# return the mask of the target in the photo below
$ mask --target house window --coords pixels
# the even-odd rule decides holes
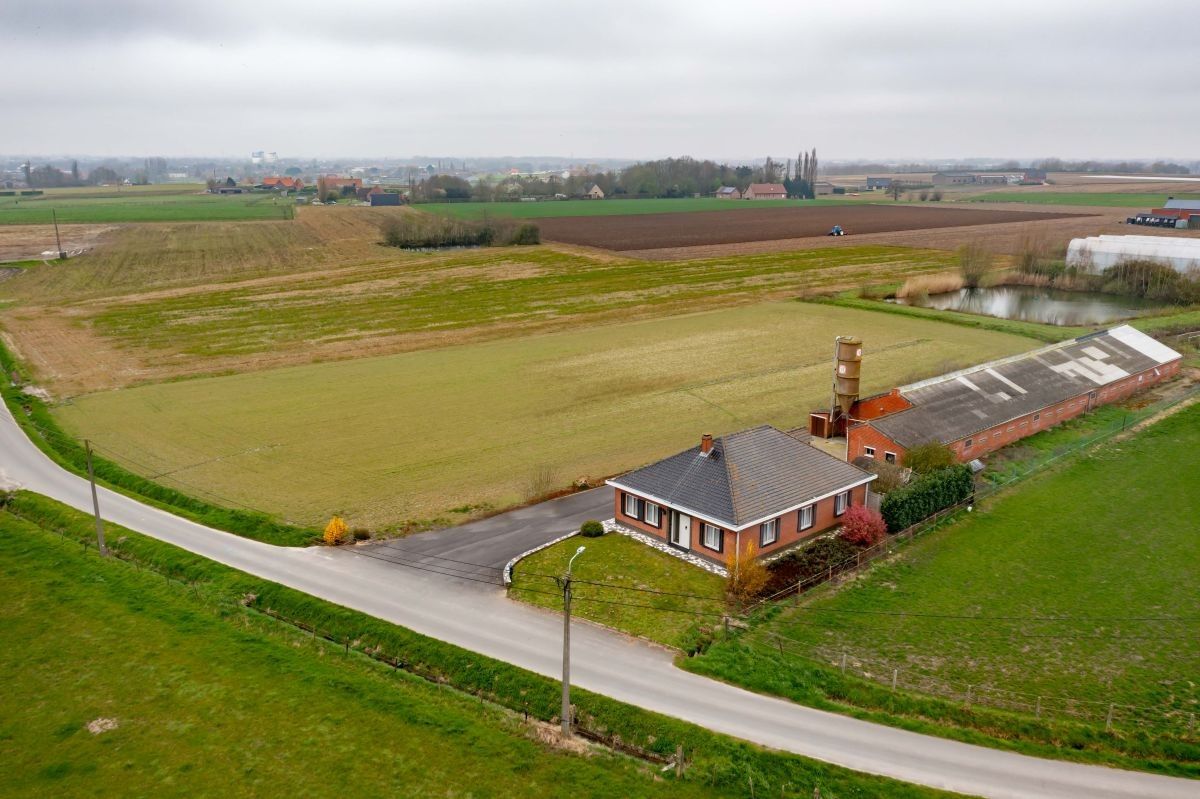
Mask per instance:
[[[702,542],[705,547],[720,552],[723,548],[723,535],[721,529],[711,524],[705,523],[703,525]]]
[[[760,545],[764,547],[775,543],[778,539],[778,519],[774,519],[760,524]]]
[[[850,495],[850,491],[845,491],[835,496],[835,515],[839,516],[843,514],[848,506]]]
[[[885,461],[889,463],[896,463],[896,453],[887,451],[885,451]]]
[[[815,513],[813,504],[799,508],[798,517],[798,530],[802,531],[811,528],[814,524]]]
[[[864,452],[865,456],[875,458],[875,448],[870,446],[864,446]]]
[[[1033,417],[1033,420],[1035,423],[1039,421],[1041,417],[1041,413],[1035,413]]]
[[[638,505],[639,501],[636,496],[629,494],[624,494],[624,512],[626,516],[636,519],[640,518]]]
[[[644,506],[644,521],[648,524],[656,527],[660,527],[661,515],[661,507],[654,503],[646,502]]]
[[[970,449],[973,445],[973,439],[967,438],[964,443],[964,449]]]

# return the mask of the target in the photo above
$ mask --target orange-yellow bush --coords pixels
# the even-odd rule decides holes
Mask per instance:
[[[348,527],[341,517],[334,515],[325,528],[323,538],[325,543],[329,545],[338,545],[344,540],[348,532]]]

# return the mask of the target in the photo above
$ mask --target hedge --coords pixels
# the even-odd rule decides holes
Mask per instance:
[[[899,532],[931,516],[941,510],[961,502],[970,496],[974,490],[973,476],[968,466],[960,464],[923,475],[908,485],[887,494],[881,504],[881,513],[891,533]]]
[[[284,523],[258,512],[221,507],[193,497],[130,472],[121,466],[93,453],[93,467],[98,481],[196,522],[252,539],[283,546],[302,546],[314,543],[320,538],[320,532]],[[19,425],[34,443],[59,465],[80,475],[88,473],[85,448],[61,429],[43,400],[23,391],[24,371],[0,341],[0,366],[4,374],[0,378],[0,395]]]

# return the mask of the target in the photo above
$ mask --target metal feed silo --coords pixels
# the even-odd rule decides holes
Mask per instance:
[[[852,406],[859,396],[862,353],[862,340],[855,336],[838,336],[835,341],[832,418],[839,416],[848,416]]]

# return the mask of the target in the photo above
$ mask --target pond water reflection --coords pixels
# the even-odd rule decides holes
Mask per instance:
[[[1166,307],[1153,301],[1132,297],[1091,292],[1080,292],[1024,286],[999,286],[991,288],[963,289],[952,292],[894,300],[898,303],[943,310],[952,310],[1017,320],[1068,326],[1083,326],[1101,324],[1155,312]]]

